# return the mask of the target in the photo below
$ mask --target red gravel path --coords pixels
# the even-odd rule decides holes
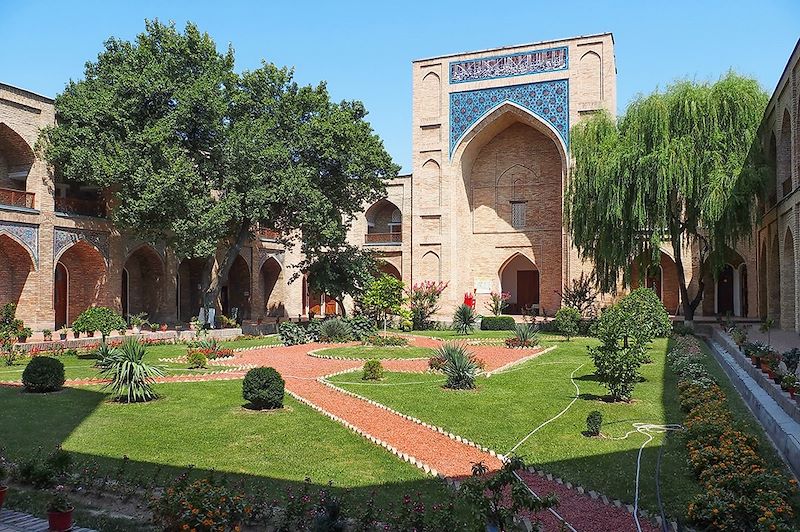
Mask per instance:
[[[501,466],[500,460],[487,453],[360,399],[342,393],[317,381],[319,377],[347,370],[360,369],[362,361],[324,359],[307,356],[308,351],[330,346],[322,344],[306,344],[297,346],[250,350],[236,353],[234,360],[224,361],[224,365],[235,367],[246,365],[272,366],[279,371],[286,381],[288,390],[329,413],[339,417],[372,436],[384,441],[402,453],[448,477],[457,478],[470,475],[472,463],[483,461],[493,471]],[[622,531],[635,530],[634,518],[623,508],[617,508],[534,474],[525,473],[522,478],[539,496],[555,492],[560,502],[557,511],[578,531]],[[470,350],[485,361],[487,371],[491,371],[532,354],[529,350],[513,350],[495,346],[469,346]],[[245,368],[233,372],[205,375],[172,376],[159,378],[158,382],[188,382],[239,379],[247,372]],[[426,360],[387,360],[382,363],[388,371],[424,371],[428,368]],[[413,337],[411,344],[420,347],[439,347],[441,341],[423,337]],[[548,530],[559,530],[557,520],[547,511],[539,515]],[[69,381],[69,385],[99,384],[104,381],[95,379]],[[642,518],[642,529],[647,532],[658,532],[656,528]]]

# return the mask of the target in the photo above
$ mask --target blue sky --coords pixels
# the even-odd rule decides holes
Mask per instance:
[[[636,93],[649,92],[678,78],[715,79],[730,68],[756,78],[771,93],[800,34],[800,1],[796,0],[679,0],[639,1],[629,0],[493,2],[446,1],[284,2],[205,1],[31,1],[0,0],[0,81],[54,97],[68,80],[81,78],[85,61],[94,59],[108,36],[130,39],[142,30],[145,17],[176,22],[181,28],[188,19],[212,35],[219,47],[235,46],[238,70],[257,67],[262,59],[295,67],[297,80],[304,84],[326,80],[334,99],[360,99],[371,113],[368,117],[394,159],[408,172],[411,158],[411,60],[429,56],[610,31],[615,35],[618,76],[618,108],[621,113]]]

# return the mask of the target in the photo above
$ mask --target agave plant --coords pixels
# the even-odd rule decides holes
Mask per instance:
[[[100,368],[105,368],[109,366],[114,358],[118,353],[117,348],[109,346],[109,344],[105,341],[101,341],[100,345],[97,349],[94,354],[97,360],[95,363],[95,367]]]
[[[352,339],[352,328],[347,322],[340,318],[334,318],[323,321],[320,325],[319,332],[319,340],[325,342],[345,342]]]
[[[117,351],[109,357],[105,365],[100,372],[102,376],[111,380],[105,387],[110,389],[115,400],[128,403],[149,401],[158,397],[152,387],[155,378],[164,375],[159,368],[148,364],[143,360],[147,352],[147,348],[132,337],[124,343]]]
[[[517,324],[515,328],[515,336],[510,338],[506,339],[506,346],[513,348],[531,348],[537,346],[539,342],[539,333],[538,329],[535,325],[523,324]]]
[[[444,360],[444,364],[442,369],[446,376],[447,380],[445,386],[453,389],[471,389],[475,387],[475,379],[479,369],[471,354],[464,345],[451,343],[447,343],[436,350],[436,356]]]
[[[452,326],[454,330],[460,334],[465,335],[470,334],[474,329],[477,318],[475,311],[471,306],[462,303],[456,310],[453,316],[453,322]]]

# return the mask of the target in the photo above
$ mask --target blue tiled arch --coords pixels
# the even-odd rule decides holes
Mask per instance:
[[[489,111],[506,102],[511,102],[531,112],[552,126],[568,148],[569,142],[569,94],[568,79],[558,80],[451,93],[449,105],[450,128],[449,137],[449,148],[450,156],[465,133]]]

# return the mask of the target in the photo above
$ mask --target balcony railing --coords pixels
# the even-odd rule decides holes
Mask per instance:
[[[257,228],[256,231],[259,237],[269,240],[277,240],[280,235],[277,231],[271,229],[263,228]]]
[[[393,233],[369,233],[365,234],[365,244],[370,244],[374,245],[383,244],[397,244],[402,243],[402,233]]]
[[[61,213],[73,215],[78,215],[103,218],[106,217],[106,209],[104,203],[99,200],[84,199],[64,197],[55,197],[55,211]]]
[[[10,206],[27,208],[32,209],[34,208],[34,193],[19,190],[3,188],[0,188],[0,204]]]

